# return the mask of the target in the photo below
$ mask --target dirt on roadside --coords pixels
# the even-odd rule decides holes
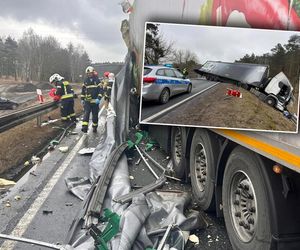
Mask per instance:
[[[255,95],[244,89],[228,83],[221,83],[200,95],[176,108],[164,116],[154,122],[160,123],[184,125],[203,126],[231,128],[240,128],[266,130],[279,131],[296,131],[296,125],[291,121],[284,117],[282,113],[258,99]],[[240,90],[242,94],[242,98],[226,96],[227,88],[236,89]],[[294,104],[294,105],[298,105],[298,99]]]
[[[23,164],[26,160],[30,160],[32,156],[36,154],[61,132],[61,130],[51,128],[54,126],[64,126],[60,121],[43,127],[38,127],[37,125],[36,118],[13,128],[0,134],[0,178],[2,173],[9,169]],[[49,115],[52,119],[56,119],[60,118],[60,113],[59,108],[55,110],[42,116],[42,121],[48,120]],[[76,114],[82,113],[82,108],[79,99],[75,99],[75,110]]]

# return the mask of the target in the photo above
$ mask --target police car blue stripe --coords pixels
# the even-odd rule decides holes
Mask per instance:
[[[161,79],[157,78],[155,82],[157,84],[189,84],[190,82],[191,81],[178,80],[168,79],[170,80],[166,79]]]

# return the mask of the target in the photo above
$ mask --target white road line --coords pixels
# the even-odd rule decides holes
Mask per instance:
[[[47,198],[54,187],[57,183],[61,176],[69,165],[83,144],[84,141],[88,134],[84,134],[77,143],[58,169],[56,171],[34,202],[23,216],[19,222],[10,235],[16,236],[17,237],[21,237],[25,232],[29,226],[35,216]],[[2,244],[1,249],[6,250],[10,250],[14,248],[16,242],[7,240]],[[99,112],[99,116],[101,116],[104,109],[104,105]],[[91,129],[92,125],[91,123],[88,129]]]
[[[87,135],[85,133],[80,139],[61,165],[56,171],[50,180],[46,185],[42,191],[21,219],[17,225],[11,233],[11,235],[15,236],[20,237],[24,234],[30,224],[40,208],[45,201],[56,184],[60,178],[61,176],[69,165],[82,145]],[[1,247],[1,249],[5,250],[9,250],[13,249],[16,243],[16,242],[9,241],[5,241]]]
[[[201,91],[181,101],[161,111],[141,121],[141,123],[151,122],[151,120],[152,120],[163,115],[173,109],[186,102],[199,95],[213,87],[218,84],[220,83],[218,82]]]

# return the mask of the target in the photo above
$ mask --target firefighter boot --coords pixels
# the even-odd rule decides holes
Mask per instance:
[[[86,126],[82,126],[81,132],[82,131],[83,133],[87,133],[88,127]]]

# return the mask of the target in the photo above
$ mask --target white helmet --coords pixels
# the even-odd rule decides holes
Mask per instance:
[[[109,73],[108,77],[110,81],[111,80],[115,80],[115,76],[114,73]]]
[[[85,74],[92,73],[94,72],[94,67],[90,66],[88,66],[85,71],[87,73]]]
[[[56,73],[54,74],[49,78],[49,82],[52,83],[56,81],[60,81],[64,79],[63,77]]]

